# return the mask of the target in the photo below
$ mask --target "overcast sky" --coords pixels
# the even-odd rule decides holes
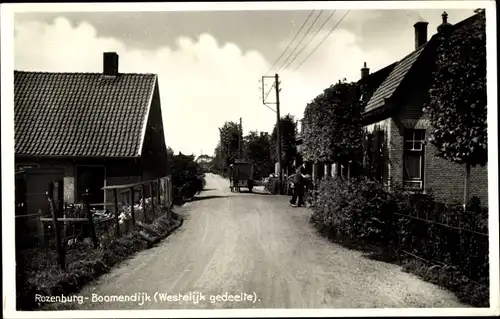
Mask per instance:
[[[115,51],[120,55],[119,72],[158,73],[166,142],[175,152],[212,154],[218,140],[218,128],[226,121],[238,121],[242,116],[244,132],[252,130],[271,131],[277,115],[261,104],[261,93],[259,81],[282,53],[312,11],[235,11],[231,12],[127,12],[15,13],[15,69],[29,71],[102,72],[102,52]],[[442,9],[411,11],[404,10],[368,11],[352,10],[327,39],[298,69],[294,70],[329,32],[347,11],[338,10],[311,42],[291,64],[280,72],[281,84],[281,115],[292,114],[301,119],[306,104],[330,85],[343,78],[352,81],[357,81],[364,61],[373,72],[398,60],[414,50],[414,22],[428,21],[429,38],[441,22]],[[277,71],[319,14],[319,10],[313,13],[312,17],[269,76]],[[333,11],[324,10],[292,57],[298,53]],[[450,23],[456,23],[474,14],[472,9],[447,10]],[[274,101],[274,94],[269,94],[269,102]],[[271,80],[265,86],[271,88]]]

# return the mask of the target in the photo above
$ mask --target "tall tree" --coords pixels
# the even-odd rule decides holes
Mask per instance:
[[[270,147],[271,149],[270,137],[268,133],[259,132],[255,131],[251,131],[248,135],[244,137],[244,156],[246,160],[251,161],[254,165],[254,174],[256,178],[260,178],[269,175],[273,170],[273,166],[271,156]]]
[[[285,168],[290,167],[293,161],[297,154],[296,137],[296,124],[295,120],[293,116],[288,114],[283,117],[280,120],[281,147],[282,167]],[[277,133],[276,126],[275,124],[271,137],[271,155],[274,162],[276,163],[278,160],[277,151],[276,153]]]
[[[304,155],[305,159],[314,161],[335,163],[336,162],[348,163],[354,159],[358,159],[360,155],[363,137],[363,132],[361,123],[361,119],[365,104],[360,98],[360,90],[357,83],[347,83],[344,79],[326,89],[306,106],[304,113],[304,131],[303,135]]]
[[[456,163],[465,165],[464,198],[464,206],[469,202],[469,180],[471,166],[487,165],[487,109],[486,86],[486,49],[485,14],[483,10],[478,10],[476,15],[472,22],[464,25],[450,33],[444,33],[438,38],[440,42],[437,51],[437,58],[436,65],[433,75],[433,81],[428,100],[423,111],[428,115],[432,128],[429,139],[432,144],[437,148],[438,156]]]
[[[220,144],[222,155],[223,160],[226,167],[231,163],[238,158],[239,148],[239,140],[242,133],[239,124],[235,122],[229,121],[224,124],[219,130],[220,136]]]
[[[211,164],[213,169],[220,173],[221,172],[222,172],[225,166],[224,167],[225,160],[224,162],[223,156],[222,149],[220,141],[219,141],[214,151],[212,162]]]

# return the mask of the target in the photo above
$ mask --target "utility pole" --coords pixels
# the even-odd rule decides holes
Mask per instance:
[[[242,159],[242,141],[243,137],[242,124],[242,119],[240,116],[239,131],[240,129],[238,142],[239,152],[239,158]]]
[[[282,165],[281,154],[281,144],[280,123],[280,102],[279,95],[280,91],[279,86],[279,76],[276,72],[275,76],[275,80],[276,102],[276,106],[277,122],[276,126],[277,138],[277,146],[278,170],[279,176],[278,180],[279,194],[283,193],[282,192],[282,180],[283,182],[282,174],[282,170],[281,163]]]
[[[279,75],[275,74],[274,76],[262,76],[262,103],[276,113],[277,117],[276,128],[277,138],[276,142],[277,162],[279,178],[278,179],[279,194],[283,193],[282,192],[282,187],[283,181],[281,163],[282,165],[281,152],[281,146],[280,117],[280,102],[279,95],[280,91],[279,84],[280,84],[279,79]],[[267,78],[273,78],[274,82],[273,87],[274,85],[276,96],[276,102],[274,103],[266,102],[266,99],[272,89],[265,95],[265,85],[264,80]],[[276,104],[276,110],[272,109],[268,104]]]

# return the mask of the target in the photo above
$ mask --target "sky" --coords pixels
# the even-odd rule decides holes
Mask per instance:
[[[444,9],[449,14],[448,22],[456,23],[474,14],[472,9],[448,10],[444,8],[427,10],[352,10],[340,21],[347,11],[338,9],[329,20],[332,10],[316,10],[295,40],[276,65],[275,69],[270,70],[312,11],[138,12],[96,12],[16,13],[14,23],[14,64],[16,70],[62,72],[102,72],[102,52],[113,51],[119,53],[119,72],[154,73],[158,75],[166,142],[175,152],[212,155],[219,139],[218,128],[226,121],[238,122],[241,116],[245,135],[253,130],[271,132],[276,121],[276,114],[262,103],[261,76],[279,74],[281,83],[280,102],[281,115],[291,114],[300,120],[306,105],[326,88],[342,79],[358,81],[364,61],[372,72],[401,59],[415,49],[413,23],[427,20],[429,38],[435,33]],[[265,93],[272,88],[272,78],[264,82]],[[267,100],[270,104],[275,101],[275,95],[272,91]],[[293,51],[305,34],[304,42]],[[324,42],[315,50],[316,46],[325,38]]]

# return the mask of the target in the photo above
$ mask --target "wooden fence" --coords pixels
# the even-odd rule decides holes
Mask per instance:
[[[484,282],[489,279],[489,238],[486,219],[473,216],[474,221],[470,222],[463,211],[454,216],[450,213],[449,208],[443,205],[435,204],[432,211],[418,212],[412,215],[399,213],[394,213],[400,220],[399,225],[400,229],[394,230],[398,235],[397,242],[398,248],[401,253],[432,264],[444,266],[455,266],[472,280]],[[407,223],[401,223],[402,218]],[[405,234],[404,239],[401,234]]]
[[[16,251],[30,248],[34,245],[47,248],[49,244],[57,249],[58,262],[61,268],[65,270],[67,249],[74,243],[82,239],[89,239],[94,248],[105,245],[115,238],[127,234],[133,230],[136,222],[150,223],[164,213],[169,214],[172,203],[172,188],[170,176],[154,180],[131,184],[107,186],[102,190],[110,190],[114,193],[111,213],[105,208],[100,213],[96,211],[89,202],[89,192],[83,193],[83,205],[68,205],[63,202],[62,181],[51,182],[48,186],[46,194],[49,208],[49,212],[45,214],[41,208],[37,213],[25,214],[16,216]],[[135,195],[139,195],[137,201]],[[99,214],[102,218],[97,218]]]

